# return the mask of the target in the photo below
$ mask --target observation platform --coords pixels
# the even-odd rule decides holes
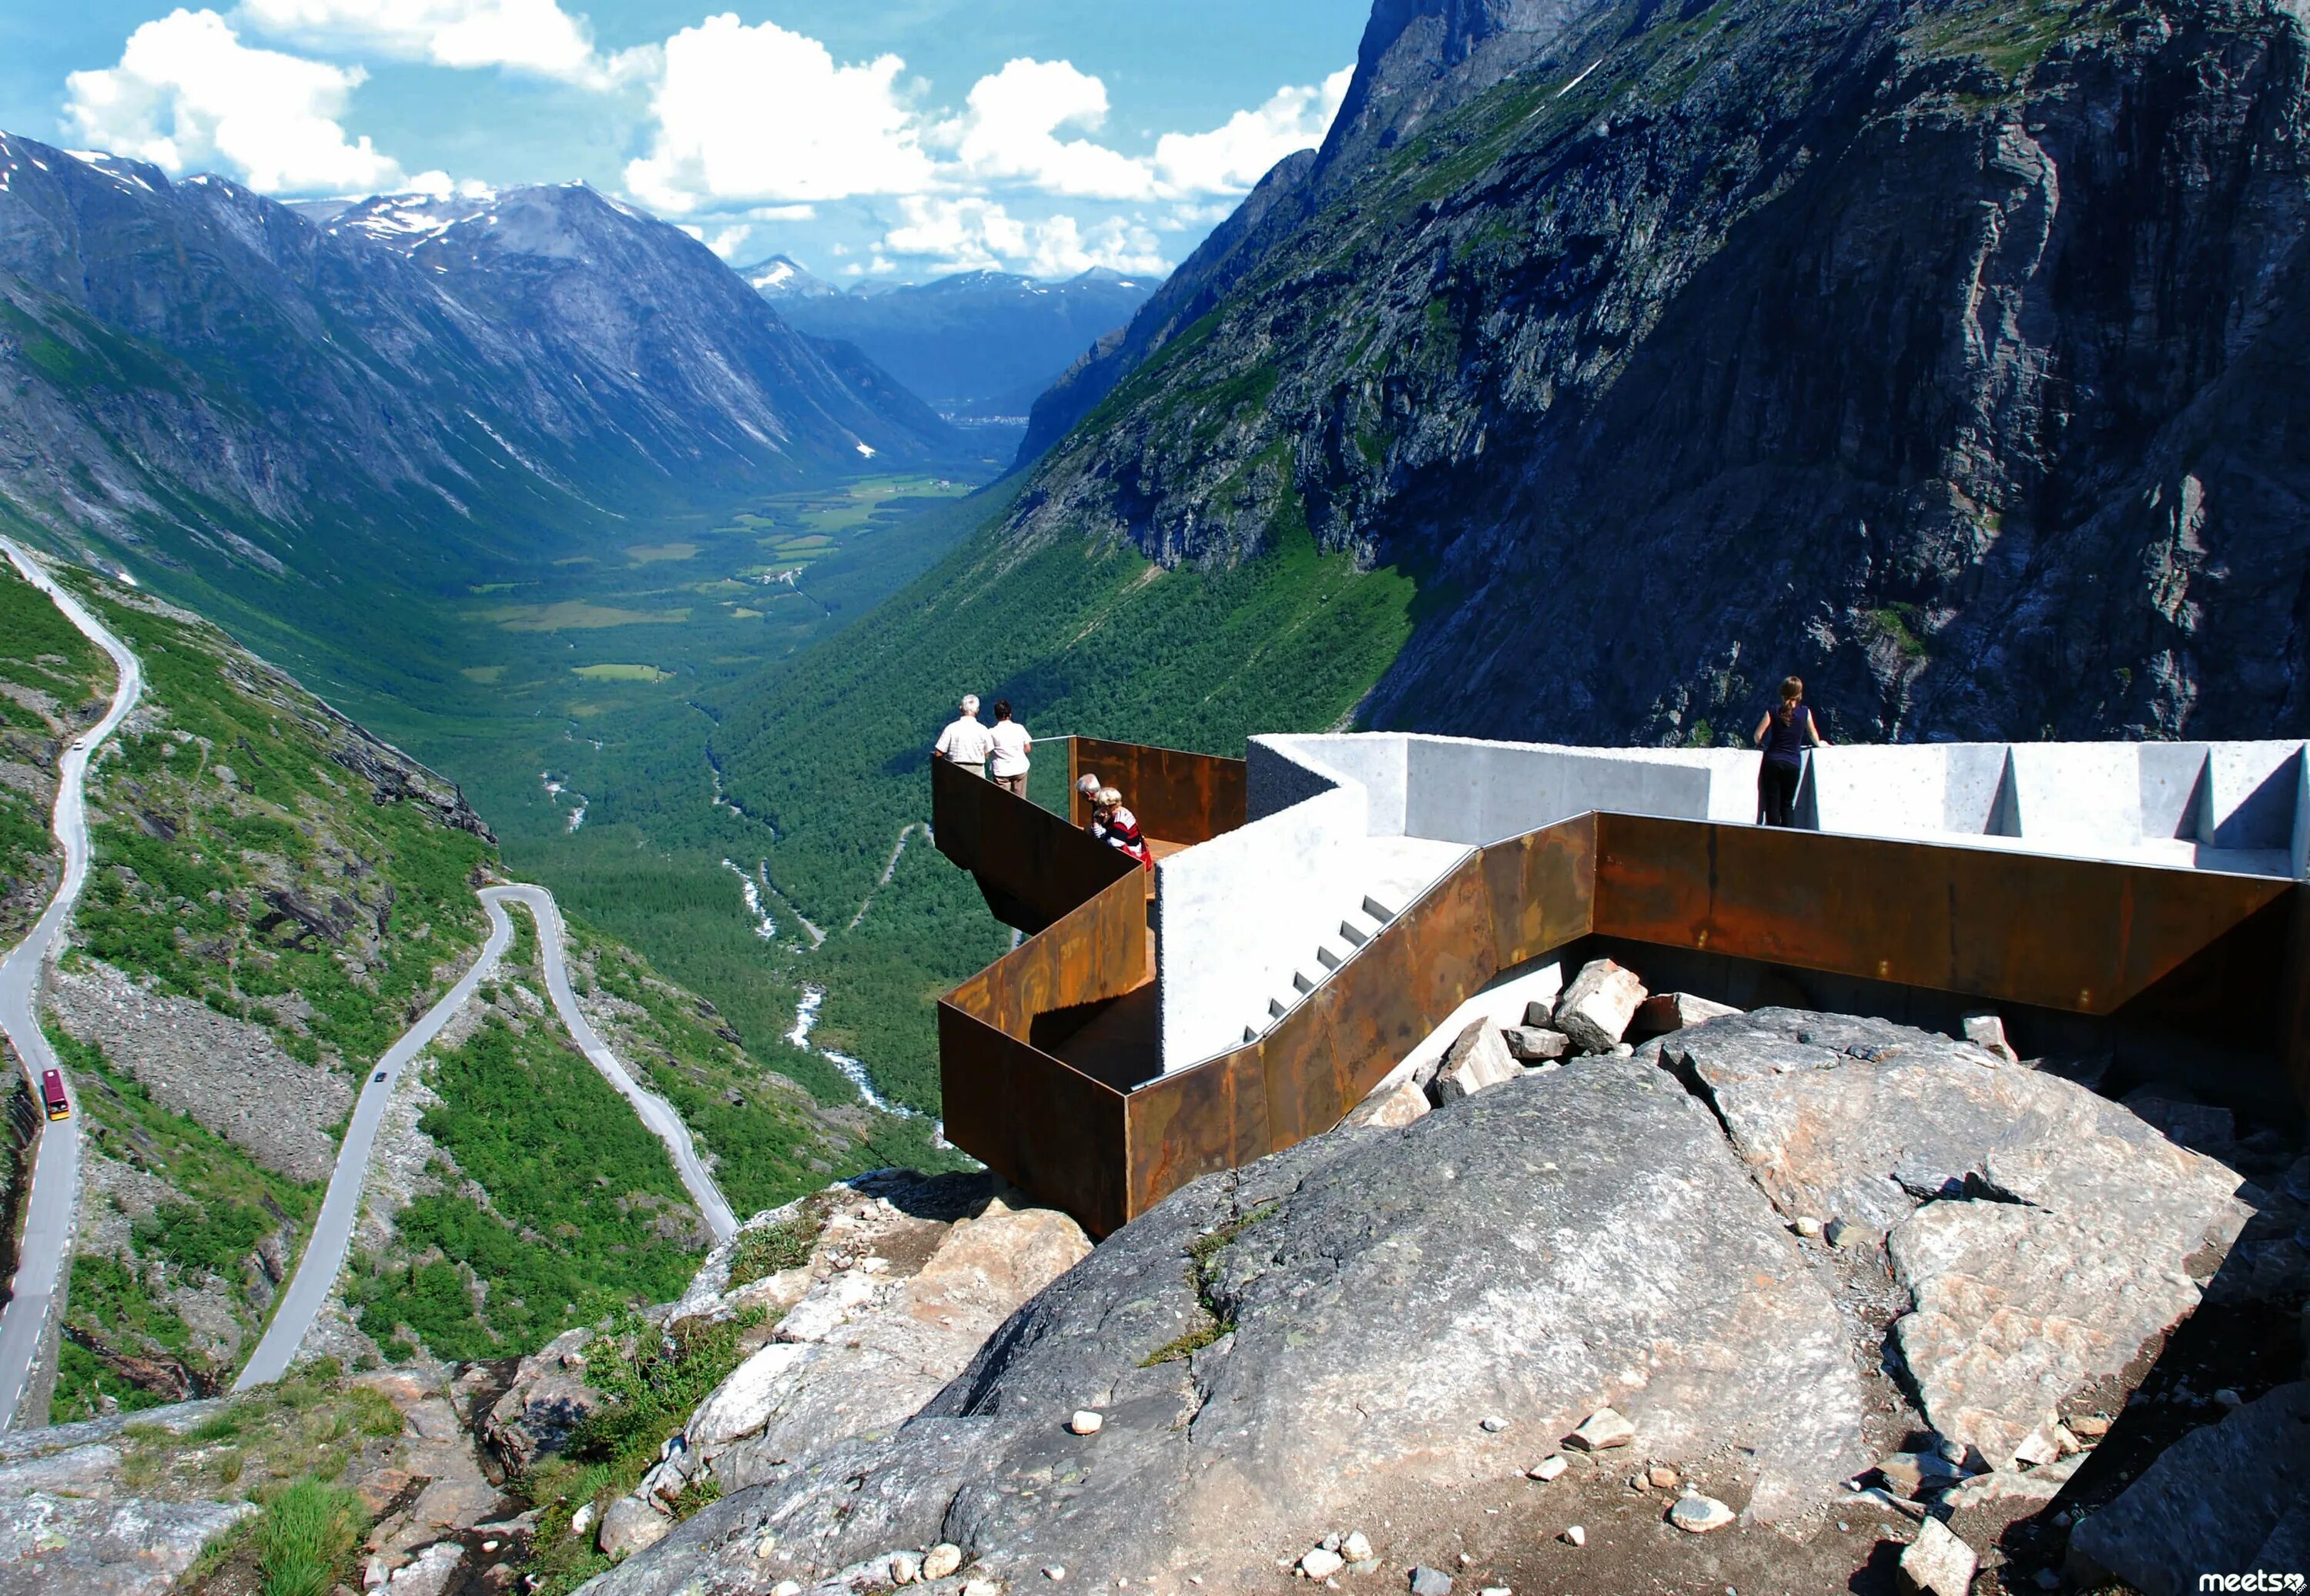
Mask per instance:
[[[939,1028],[947,1136],[1007,1177],[1105,1235],[1199,1175],[1244,1164],[1330,1128],[1402,1063],[1489,993],[1520,992],[1602,953],[1638,969],[1649,983],[1752,1008],[1767,1002],[1872,1013],[1940,1030],[1993,1008],[2025,1053],[2111,1054],[2121,1079],[2178,1080],[2212,1101],[2310,1106],[2310,759],[2302,742],[1845,746],[1815,753],[1800,790],[1796,829],[1755,826],[1758,755],[1739,750],[1584,749],[1387,733],[1254,738],[1245,761],[1083,737],[1067,740],[1070,814],[1058,814],[934,760],[933,824],[940,850],[974,875],[996,916],[1027,934],[1021,945],[941,1000]],[[1153,873],[1090,837],[1072,779],[1088,770],[1123,790],[1159,856]]]

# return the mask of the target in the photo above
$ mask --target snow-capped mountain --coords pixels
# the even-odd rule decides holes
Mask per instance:
[[[706,248],[681,230],[577,186],[290,208],[213,176],[173,180],[153,166],[0,134],[0,514],[67,546],[106,543],[203,568],[230,586],[252,571],[284,579],[466,546],[485,557],[525,538],[566,538],[573,523],[751,485],[790,485],[844,470],[952,459],[956,438],[934,414],[859,355],[796,333]]]

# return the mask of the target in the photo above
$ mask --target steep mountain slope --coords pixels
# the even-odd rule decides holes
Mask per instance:
[[[1072,403],[1107,392],[1030,481],[1008,530],[1016,543],[1125,537],[1165,563],[1244,559],[1278,516],[1303,513],[1319,543],[1418,573],[1423,621],[1363,711],[1372,723],[1506,734],[1703,741],[1748,714],[1768,679],[1796,669],[1851,735],[2270,735],[2310,725],[2304,620],[2310,609],[2309,472],[2298,443],[2310,379],[2304,19],[2296,6],[2220,0],[1915,1],[1385,0],[1372,17],[1355,86],[1323,154],[1280,168],[1234,225],[1149,303],[1105,369],[1076,373]]]
[[[43,1019],[78,1088],[88,1130],[56,1412],[64,1418],[218,1390],[247,1356],[303,1248],[356,1093],[387,1045],[474,960],[485,927],[473,887],[497,867],[493,839],[452,785],[343,717],[190,613],[78,570],[63,577],[143,662],[147,694],[91,771],[88,805],[96,866]],[[540,1002],[534,936],[525,936],[493,987],[404,1083],[336,1337],[344,1353],[409,1357],[421,1346],[525,1352],[569,1323],[677,1288],[708,1241],[658,1143],[580,1054]],[[661,977],[636,952],[581,923],[571,925],[573,982],[593,1022],[638,1074],[678,1107],[729,1191],[751,1205],[775,1204],[879,1158],[864,1150],[881,1120],[861,1109],[822,1110],[803,1089],[745,1056],[711,1004]],[[25,642],[66,723],[93,664],[41,629],[13,570],[0,567],[0,615],[22,613]],[[0,696],[13,718],[32,700],[14,661],[0,656]]]
[[[480,202],[369,201],[320,221],[210,177],[173,183],[154,168],[0,135],[0,520],[42,542],[117,556],[270,648],[299,625],[350,660],[395,653],[426,625],[398,601],[451,583],[486,580],[520,561],[576,554],[635,512],[818,480],[881,463],[945,459],[955,441],[939,421],[855,354],[829,352],[786,326],[700,244],[581,187],[517,190]]]
[[[821,337],[848,341],[941,413],[960,421],[1024,415],[1029,404],[1097,341],[1127,323],[1157,284],[1097,267],[1067,281],[1048,282],[989,270],[950,276],[930,283],[842,294],[778,257],[741,272],[797,329]]]

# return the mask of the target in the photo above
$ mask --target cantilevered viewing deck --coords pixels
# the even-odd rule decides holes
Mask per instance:
[[[1876,1013],[1942,1029],[1989,1006],[2036,1052],[2111,1053],[2121,1072],[2175,1078],[2215,1100],[2310,1100],[2305,1045],[2304,862],[2310,840],[2303,743],[1961,745],[1834,749],[1814,756],[1792,831],[1754,826],[1757,755],[1732,750],[1591,750],[1378,734],[1255,738],[1247,762],[1082,738],[1070,741],[1069,776],[1089,768],[1123,790],[1159,854],[1154,878],[1064,818],[942,763],[934,766],[934,830],[942,852],[975,874],[994,912],[1028,939],[941,1002],[940,1037],[947,1134],[1010,1179],[1107,1233],[1198,1175],[1241,1165],[1330,1128],[1470,1001],[1503,983],[1607,951],[1676,988],[1749,1006],[1767,1001]]]

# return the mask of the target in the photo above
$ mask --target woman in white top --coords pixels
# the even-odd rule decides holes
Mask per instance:
[[[990,754],[988,776],[995,784],[1022,799],[1026,797],[1032,740],[1023,726],[1012,718],[1012,709],[1007,698],[994,705],[994,723],[988,730]]]
[[[984,777],[991,743],[989,730],[975,718],[980,705],[977,695],[967,695],[960,700],[959,716],[943,729],[934,746],[934,756],[960,766],[968,773]]]

